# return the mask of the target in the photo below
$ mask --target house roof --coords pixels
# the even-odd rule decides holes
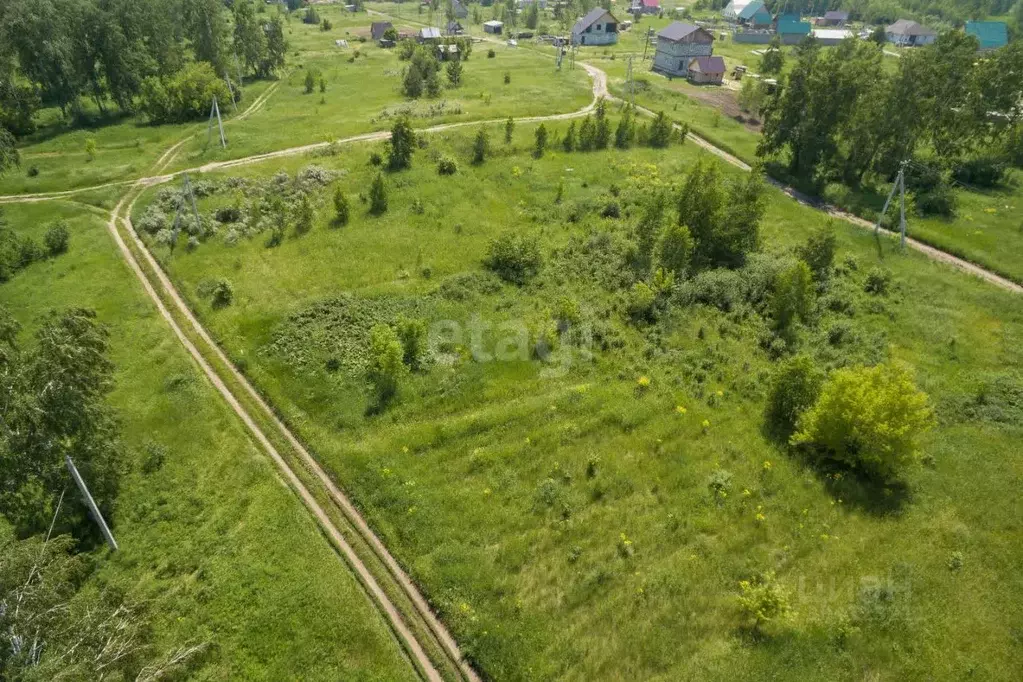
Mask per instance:
[[[698,71],[702,73],[723,73],[726,71],[725,62],[721,56],[702,56],[694,58],[690,63],[689,69]]]
[[[598,6],[576,22],[572,28],[572,33],[580,33],[584,31],[599,20],[606,14],[610,15],[613,20],[617,23],[617,19],[608,11]]]
[[[937,35],[935,31],[914,21],[904,19],[900,19],[886,28],[886,33],[898,35],[913,36],[932,36]]]
[[[423,39],[441,38],[441,30],[436,27],[425,27],[420,30],[419,34]]]
[[[657,33],[657,37],[665,39],[672,42],[676,42],[682,40],[696,31],[704,30],[697,26],[691,24],[680,22],[674,22]]]
[[[847,21],[849,18],[849,12],[845,11],[831,10],[833,11],[827,11],[824,16],[824,19],[828,20],[839,21]]]
[[[812,35],[816,38],[824,40],[843,40],[853,35],[852,31],[845,29],[824,29],[816,28],[812,31]]]
[[[483,23],[484,26],[494,27],[494,28],[503,26],[503,22],[495,20],[491,20]]]
[[[373,39],[380,39],[387,30],[393,28],[392,22],[373,22],[371,25],[371,35]]]
[[[967,21],[965,30],[968,35],[973,35],[979,40],[981,49],[993,49],[1005,46],[1008,42],[1007,27],[1004,22],[990,21]]]
[[[660,8],[660,0],[641,0],[640,4],[644,7],[653,8]]]
[[[767,11],[763,0],[753,0],[745,5],[737,15],[739,19],[747,20],[751,19],[762,10]]]
[[[809,35],[812,29],[808,22],[803,22],[798,14],[785,14],[778,17],[776,30],[778,34],[793,35]]]
[[[748,5],[751,0],[733,0],[722,10],[726,13],[735,14],[736,16]]]

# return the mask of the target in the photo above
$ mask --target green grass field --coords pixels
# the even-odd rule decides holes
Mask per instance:
[[[140,116],[90,130],[66,130],[57,122],[55,112],[44,112],[39,132],[20,146],[23,167],[0,178],[0,193],[7,194],[64,190],[151,175],[153,163],[176,141],[189,139],[165,170],[174,171],[219,160],[232,159],[305,144],[320,143],[372,131],[388,129],[394,117],[407,112],[418,127],[457,122],[560,113],[581,109],[592,101],[590,81],[583,70],[559,72],[533,54],[501,45],[493,46],[495,58],[487,58],[487,45],[478,45],[464,66],[463,81],[458,88],[449,88],[444,71],[440,74],[445,87],[438,99],[407,100],[400,91],[403,66],[395,49],[382,49],[369,40],[360,44],[359,35],[368,36],[370,23],[376,18],[365,13],[352,14],[328,5],[317,11],[335,24],[327,33],[294,17],[285,28],[289,44],[288,64],[276,90],[262,107],[243,120],[229,122],[236,115],[225,102],[220,108],[226,119],[227,149],[219,147],[215,130],[209,145],[207,121],[171,126],[151,126]],[[238,111],[242,112],[276,81],[256,81],[248,85]],[[326,92],[305,93],[304,82],[308,69],[325,80]],[[84,143],[89,136],[97,141],[95,159],[88,160]],[[335,40],[349,40],[349,48],[336,47]],[[504,84],[505,72],[511,75],[510,83]],[[33,167],[39,174],[28,175]]]
[[[303,679],[406,680],[418,679],[386,624],[294,494],[189,358],[121,258],[105,228],[106,218],[80,204],[62,203],[3,207],[11,228],[40,240],[49,221],[66,217],[72,228],[70,253],[30,266],[0,287],[0,303],[9,308],[30,334],[38,317],[48,310],[76,306],[92,307],[110,331],[116,386],[111,399],[120,419],[131,466],[118,501],[112,525],[122,551],[98,557],[98,570],[89,583],[123,589],[131,597],[149,603],[157,654],[191,642],[209,645],[187,671],[187,680],[253,679],[277,680],[301,673]],[[163,466],[144,468],[156,449],[165,452]]]
[[[1016,453],[1023,426],[1018,418],[965,420],[957,409],[997,378],[1018,387],[1023,303],[1016,297],[885,242],[883,261],[870,234],[838,223],[842,287],[852,296],[856,340],[837,357],[890,357],[910,363],[938,410],[939,424],[923,444],[930,464],[910,471],[903,486],[875,490],[845,478],[825,478],[773,445],[761,432],[764,392],[773,364],[743,317],[700,306],[679,309],[649,329],[623,323],[619,294],[597,283],[615,279],[601,254],[579,249],[597,233],[626,236],[631,221],[600,218],[599,213],[618,193],[627,217],[643,188],[671,185],[697,155],[693,147],[530,157],[533,127],[520,125],[509,148],[492,132],[497,156],[478,169],[468,165],[471,131],[431,135],[410,171],[387,176],[391,205],[384,217],[370,218],[358,197],[376,171],[366,161],[374,146],[354,146],[335,158],[297,159],[237,171],[249,184],[317,162],[337,171],[355,206],[350,226],[329,228],[329,187],[319,190],[314,229],[270,250],[261,234],[225,244],[226,228],[192,251],[156,252],[214,334],[356,499],[380,534],[421,585],[482,671],[494,679],[904,679],[957,678],[1011,679],[1023,662],[1016,630],[1021,620],[1017,494],[1023,471]],[[397,406],[369,417],[358,339],[372,320],[392,321],[402,312],[470,326],[475,316],[495,326],[481,337],[488,350],[501,340],[500,324],[544,318],[563,295],[577,300],[609,346],[558,370],[535,360],[473,361],[466,336],[427,372],[410,377]],[[775,570],[793,597],[794,616],[771,637],[753,642],[738,629],[737,582],[767,568]],[[509,229],[539,236],[549,259],[539,280],[528,287],[492,286],[478,274],[489,240]],[[785,251],[803,240],[821,217],[773,191],[762,231],[767,252]],[[876,265],[893,272],[895,292],[880,300],[861,294],[863,276]],[[215,311],[199,292],[216,277],[228,277],[236,292],[232,306]],[[722,503],[708,492],[708,478],[723,468],[733,475],[729,498]],[[437,176],[435,160],[446,153],[459,161],[457,175]],[[202,200],[203,212],[235,201],[231,189]],[[158,190],[151,190],[135,209],[136,224]],[[556,186],[564,180],[564,199],[555,205]]]

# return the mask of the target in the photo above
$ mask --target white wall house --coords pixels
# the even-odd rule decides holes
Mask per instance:
[[[902,47],[927,45],[936,41],[937,33],[931,29],[911,20],[901,19],[885,28],[887,42]]]
[[[657,33],[657,45],[653,65],[654,70],[670,75],[683,77],[687,75],[690,63],[697,57],[711,56],[714,39],[713,35],[704,29],[691,24],[674,22]]]
[[[576,45],[612,45],[617,43],[618,37],[618,20],[608,11],[598,6],[576,22],[572,29],[572,43]]]

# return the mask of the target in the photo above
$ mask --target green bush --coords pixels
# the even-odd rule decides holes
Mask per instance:
[[[457,162],[452,158],[444,155],[438,162],[437,171],[439,175],[454,175],[457,171]]]
[[[807,446],[822,456],[834,459],[870,475],[885,478],[896,476],[909,464],[918,459],[918,439],[933,423],[933,415],[926,395],[916,388],[908,371],[899,365],[885,364],[874,367],[855,367],[836,370],[824,384],[816,403],[799,419],[799,430],[791,438],[792,444]]]
[[[824,374],[809,356],[797,356],[789,359],[779,367],[774,376],[768,397],[765,412],[765,419],[768,432],[781,441],[787,442],[796,429],[800,416],[817,401],[824,379]]]
[[[815,293],[810,267],[804,262],[798,259],[794,264],[783,270],[777,275],[772,303],[772,309],[776,331],[784,335],[791,333],[793,324],[798,320],[804,322],[808,320],[814,304]]]
[[[693,239],[688,226],[670,223],[663,231],[657,244],[657,264],[666,272],[673,273],[680,277],[688,270],[694,246]]]
[[[335,190],[333,200],[335,212],[334,224],[339,227],[347,225],[350,218],[350,204],[348,199],[339,185]]]
[[[827,279],[833,264],[836,247],[836,239],[833,225],[828,222],[811,233],[806,242],[796,249],[797,256],[808,265],[817,281]]]
[[[403,347],[403,363],[416,372],[425,366],[428,354],[427,341],[427,325],[425,320],[417,319],[401,318],[398,322],[398,328],[397,333]]]
[[[233,301],[233,287],[228,280],[221,278],[216,281],[212,289],[211,298],[212,307],[217,309],[229,306]]]
[[[629,315],[634,321],[651,321],[653,318],[654,307],[656,299],[655,292],[645,282],[636,282],[629,291],[626,302],[626,308]]]
[[[743,625],[757,631],[761,631],[766,624],[784,618],[790,610],[789,600],[786,593],[778,583],[773,572],[768,572],[753,580],[744,580],[739,583],[740,593],[737,599],[743,619]]]
[[[864,291],[871,294],[882,296],[886,295],[889,291],[892,277],[889,271],[874,267],[867,275],[864,285]]]
[[[139,103],[141,111],[154,123],[165,123],[182,122],[209,115],[214,95],[220,103],[230,102],[230,94],[224,80],[219,77],[209,63],[200,61],[189,64],[172,76],[163,78],[149,77],[143,81]]]
[[[539,245],[535,239],[513,233],[506,233],[491,242],[488,253],[483,265],[504,280],[521,286],[527,283],[537,275],[542,265],[542,257]]]
[[[391,403],[397,395],[401,380],[408,374],[408,368],[404,362],[404,349],[398,335],[390,325],[380,323],[371,328],[370,341],[370,365],[368,377],[372,386],[375,402],[374,409],[381,410]]]
[[[47,252],[51,256],[55,256],[64,253],[68,250],[70,236],[67,224],[64,220],[58,220],[47,229],[44,238],[44,242]]]

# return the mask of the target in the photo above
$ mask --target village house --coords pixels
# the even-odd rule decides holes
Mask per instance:
[[[612,13],[598,6],[576,22],[572,28],[572,43],[576,45],[612,45],[617,43],[618,37],[618,21]]]
[[[634,15],[638,13],[642,14],[655,15],[660,14],[660,0],[632,0],[630,11],[630,14]]]
[[[1007,26],[1004,22],[992,21],[966,21],[965,31],[967,35],[972,35],[978,39],[980,46],[980,51],[996,49],[1006,46],[1008,42]]]
[[[697,57],[709,57],[712,53],[714,37],[711,33],[701,27],[681,22],[674,22],[657,33],[657,42],[652,69],[670,76],[686,76],[692,61]]]
[[[816,25],[824,27],[835,27],[840,28],[845,26],[849,18],[849,12],[845,11],[833,10],[825,13],[823,17],[816,20]]]
[[[452,43],[453,44],[440,44],[436,46],[437,56],[440,61],[455,61],[459,60],[459,50],[457,45]]]
[[[814,28],[811,34],[822,46],[834,46],[853,35],[852,31],[845,29]]]
[[[435,27],[423,27],[419,32],[416,39],[421,43],[435,43],[440,41],[442,37],[440,28]]]
[[[922,46],[933,43],[938,35],[935,31],[911,20],[901,19],[885,28],[887,42],[902,47]]]
[[[702,56],[692,59],[689,65],[687,77],[690,82],[698,84],[722,84],[726,67],[723,58],[719,56]]]
[[[484,32],[496,35],[502,34],[503,30],[503,23],[499,21],[495,20],[484,22],[483,27]]]
[[[374,41],[378,41],[384,38],[384,35],[388,30],[393,28],[392,22],[373,22],[371,25],[371,37]]]
[[[464,28],[459,22],[455,21],[449,21],[447,27],[447,35],[462,35],[464,32]]]
[[[736,23],[748,29],[763,29],[769,27],[772,22],[772,17],[762,0],[752,0],[739,11],[736,16]]]
[[[468,17],[468,11],[466,7],[458,0],[452,0],[452,8],[453,16],[458,19],[464,19]]]
[[[798,44],[807,36],[811,34],[812,27],[809,22],[802,21],[800,15],[796,14],[783,14],[778,16],[775,25],[775,30],[782,43],[787,45]]]

